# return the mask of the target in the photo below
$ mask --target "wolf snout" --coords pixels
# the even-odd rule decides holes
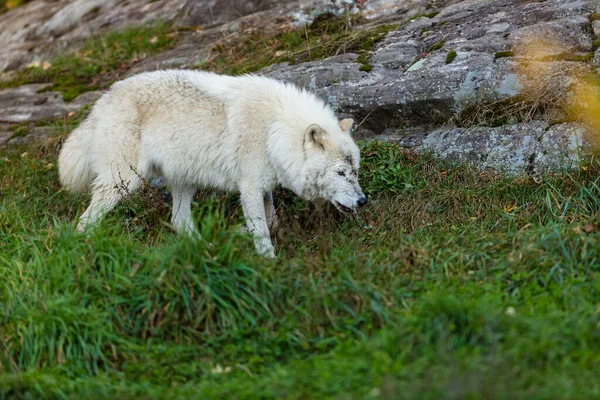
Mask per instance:
[[[368,199],[364,196],[363,197],[359,199],[357,203],[358,207],[362,208],[363,207],[368,203]]]

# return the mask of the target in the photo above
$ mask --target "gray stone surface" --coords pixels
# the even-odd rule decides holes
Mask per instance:
[[[591,130],[580,124],[566,123],[552,125],[544,121],[533,121],[526,123],[521,123],[496,127],[474,127],[468,128],[444,127],[432,130],[389,130],[384,134],[374,137],[380,141],[397,143],[402,146],[422,152],[430,152],[441,158],[464,163],[471,163],[483,169],[489,169],[509,175],[541,175],[555,171],[566,170],[577,167],[582,159],[589,154],[589,144],[593,138]]]
[[[196,27],[202,30],[216,29],[220,35],[238,33],[247,29],[272,30],[310,23],[319,14],[329,12],[339,15],[347,11],[357,14],[359,2],[351,0],[305,0],[301,2],[269,0],[130,0],[69,0],[57,1],[35,0],[0,16],[0,72],[21,68],[32,61],[46,59],[64,50],[78,47],[84,39],[105,31],[135,26],[154,21],[172,22],[179,27]],[[363,15],[375,17],[381,14],[391,13],[409,5],[412,1],[394,1],[372,0]],[[188,64],[190,60],[180,59],[172,64],[183,65]]]
[[[595,20],[593,21],[592,22],[592,28],[593,32],[596,37],[600,37],[600,20]]]
[[[474,0],[452,3],[432,18],[417,18],[392,32],[378,45],[371,58],[372,72],[362,74],[358,72],[359,64],[340,63],[339,57],[310,66],[304,65],[272,67],[263,72],[270,76],[291,81],[314,91],[337,108],[342,115],[352,115],[361,122],[359,135],[368,137],[386,132],[406,137],[400,144],[422,150],[433,148],[442,157],[476,163],[484,168],[492,168],[512,173],[541,173],[575,165],[581,152],[582,141],[573,141],[574,137],[581,137],[581,128],[572,129],[567,125],[548,126],[547,122],[526,123],[498,128],[492,127],[461,128],[436,130],[435,126],[456,118],[464,108],[479,102],[487,103],[527,95],[532,87],[543,88],[539,93],[549,99],[567,97],[577,78],[588,71],[587,62],[557,61],[564,55],[580,56],[590,52],[592,39],[588,16],[592,9],[590,3],[578,1],[548,1],[534,5],[530,3],[498,0]],[[512,57],[497,58],[496,53],[520,48],[527,43],[527,52],[518,52]],[[327,70],[327,76],[344,76],[344,80],[320,79],[322,70]],[[447,64],[446,59],[449,51],[457,52],[454,60]],[[432,45],[443,42],[443,48],[432,50]]]
[[[585,128],[571,123],[560,124],[551,126],[545,121],[534,121],[529,123],[516,124],[493,128],[485,127],[437,129],[425,135],[415,149],[422,151],[430,151],[443,158],[463,162],[473,163],[485,169],[490,169],[503,172],[509,175],[525,174],[538,175],[562,169],[570,169],[576,167],[583,157],[582,148],[586,142]]]
[[[99,97],[100,93],[96,92],[88,92],[81,95],[72,102],[64,102],[62,98],[62,94],[57,92],[39,92],[49,86],[48,84],[32,84],[10,89],[0,91],[0,122],[4,122],[17,123],[29,121],[36,121],[44,119],[54,119],[62,117],[66,115],[70,112],[80,110],[83,106],[92,102]]]
[[[67,49],[71,49],[80,45],[84,39],[104,31],[139,25],[153,20],[171,21],[177,16],[185,2],[178,0],[159,0],[151,2],[147,0],[130,0],[126,1],[110,0],[77,0],[55,1],[34,0],[20,7],[0,15],[0,71],[19,69],[35,60],[46,59]]]
[[[11,137],[7,138],[6,145],[13,146],[17,146],[29,144],[36,142],[40,142],[45,140],[49,137],[55,132],[55,128],[46,126],[47,127],[33,127],[28,135],[23,136]]]

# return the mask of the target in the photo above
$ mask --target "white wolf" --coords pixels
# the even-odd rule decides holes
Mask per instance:
[[[351,213],[366,204],[367,200],[358,184],[359,150],[349,133],[353,123],[349,118],[339,122],[330,108],[311,93],[269,78],[250,75],[233,77],[198,71],[170,70],[143,73],[116,83],[97,101],[87,119],[71,134],[62,147],[58,161],[61,183],[70,190],[83,192],[91,188],[91,203],[79,220],[78,229],[83,230],[94,224],[127,194],[136,190],[142,180],[160,176],[171,189],[173,200],[172,225],[178,232],[197,233],[191,214],[191,203],[198,186],[239,192],[248,230],[253,234],[258,253],[274,257],[274,248],[270,239],[269,227],[277,224],[271,191],[278,183],[305,199],[323,198],[330,201],[342,212]]]

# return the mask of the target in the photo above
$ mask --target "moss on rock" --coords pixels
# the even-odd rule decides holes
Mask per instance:
[[[453,62],[457,55],[456,51],[452,50],[453,51],[448,52],[445,62],[447,63],[445,64],[449,64]]]

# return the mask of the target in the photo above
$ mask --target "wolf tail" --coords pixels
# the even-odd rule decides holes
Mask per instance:
[[[73,192],[87,192],[93,179],[93,174],[90,157],[91,149],[91,144],[96,124],[96,118],[91,114],[78,128],[73,131],[63,145],[59,155],[58,161],[60,181],[63,186]]]

